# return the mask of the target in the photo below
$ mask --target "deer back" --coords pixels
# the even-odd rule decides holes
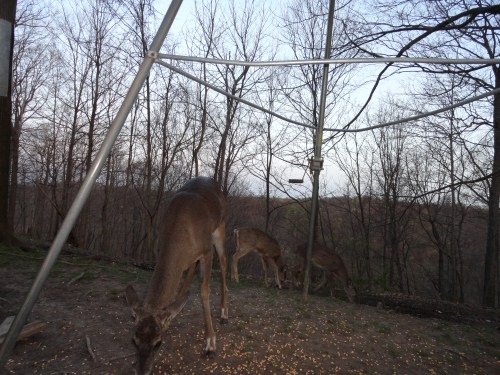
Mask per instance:
[[[339,255],[335,254],[332,250],[321,244],[314,241],[312,249],[311,262],[316,266],[326,271],[327,272],[331,272],[335,274],[344,281],[347,281],[348,278],[344,263],[343,262]],[[297,247],[297,252],[300,256],[304,263],[306,258],[307,243],[303,243]]]
[[[274,258],[281,256],[281,248],[278,242],[273,238],[263,231],[259,229],[255,228],[240,228],[236,230],[237,243],[240,249],[245,250],[254,250],[265,256],[268,256]]]

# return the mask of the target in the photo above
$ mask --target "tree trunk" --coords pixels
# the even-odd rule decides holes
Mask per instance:
[[[112,155],[110,154],[108,157],[106,169],[106,177],[103,194],[103,204],[101,210],[101,233],[100,250],[101,254],[109,254],[112,258],[117,259],[120,254],[112,253],[111,247],[111,234],[110,236],[112,226],[110,222],[111,219],[109,213],[110,186],[111,174]]]
[[[21,121],[18,117],[14,121],[14,126],[11,132],[11,159],[10,182],[9,200],[8,213],[8,217],[9,231],[13,234],[15,229],[14,225],[15,215],[17,200],[18,182],[19,162],[19,150],[21,127]]]
[[[266,153],[265,179],[266,197],[266,207],[265,230],[268,234],[270,221],[271,212],[271,208],[270,199],[271,201],[270,192],[270,182],[272,166],[273,156],[272,144],[271,133],[271,129],[272,117],[269,117],[266,121],[267,126],[266,139],[267,148]]]
[[[6,46],[2,46],[2,50],[10,52],[7,54],[0,55],[0,242],[10,242],[14,239],[9,227],[8,218],[9,186],[10,158],[12,123],[11,119],[12,113],[12,100],[11,96],[12,88],[12,63],[14,39],[14,25],[17,1],[15,0],[3,0],[0,4],[0,20],[4,26],[0,30],[0,36],[2,41],[7,41],[10,45]]]
[[[488,226],[486,247],[485,260],[483,299],[483,305],[486,307],[496,307],[498,302],[496,301],[498,280],[497,276],[499,248],[499,208],[500,186],[500,94],[494,94],[493,122],[494,142],[494,149],[492,175],[490,186],[488,204]],[[500,88],[500,68],[495,66],[495,88]]]
[[[201,107],[202,114],[201,117],[199,135],[199,139],[193,150],[193,154],[192,158],[194,167],[194,176],[199,176],[199,155],[204,142],[205,135],[208,121],[208,110],[207,106],[208,100],[208,87],[200,87],[200,96],[199,100]],[[204,81],[207,81],[206,69],[206,65],[203,63],[203,77]],[[196,143],[195,137],[193,137],[193,138]]]
[[[232,123],[233,117],[233,109],[234,99],[230,98],[226,98],[226,113],[225,126],[223,131],[221,134],[221,139],[219,144],[219,148],[217,156],[215,168],[214,179],[221,185],[224,195],[227,195],[227,185],[224,184],[224,171],[226,155],[227,140]]]

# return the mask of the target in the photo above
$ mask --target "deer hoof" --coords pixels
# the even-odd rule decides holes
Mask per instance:
[[[205,353],[205,357],[212,359],[215,358],[216,354],[216,352],[212,350],[207,350]]]
[[[228,318],[220,318],[220,324],[227,324],[228,322]]]

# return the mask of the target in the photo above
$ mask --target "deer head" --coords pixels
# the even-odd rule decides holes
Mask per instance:
[[[286,274],[288,270],[288,269],[287,265],[283,263],[283,260],[281,256],[280,256],[275,259],[275,262],[278,268],[278,277],[282,285],[283,285],[286,279]]]
[[[347,297],[351,303],[355,303],[356,301],[357,295],[357,291],[351,279],[349,277],[347,283],[344,288]]]
[[[143,307],[139,306],[139,299],[135,290],[130,284],[126,290],[126,299],[128,304],[132,311],[132,315],[135,320],[136,331],[133,337],[132,341],[136,349],[136,374],[146,375],[151,373],[155,358],[162,344],[162,337],[169,327],[172,320],[182,309],[186,304],[189,294],[188,292],[181,296],[175,301],[163,309],[158,311],[149,311]]]

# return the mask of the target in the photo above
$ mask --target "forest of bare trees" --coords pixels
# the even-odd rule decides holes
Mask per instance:
[[[462,63],[458,59],[500,59],[500,6],[491,0],[336,0],[331,58],[434,58],[430,61],[393,62],[377,64],[331,64],[327,100],[320,192],[319,237],[345,259],[360,290],[387,290],[499,307],[500,92],[457,106],[468,99],[500,88],[500,63]],[[264,67],[218,64],[169,59],[167,63],[231,94],[227,96],[155,63],[68,241],[86,252],[117,261],[152,265],[157,244],[157,228],[165,202],[180,185],[195,174],[215,177],[228,197],[227,252],[235,251],[231,231],[238,226],[256,226],[269,232],[284,245],[287,262],[295,263],[294,247],[307,238],[311,190],[308,160],[313,154],[314,130],[317,126],[323,64]],[[84,179],[163,16],[165,2],[150,0],[117,0],[45,1],[18,0],[13,57],[11,171],[8,213],[11,230],[20,238],[52,240]],[[190,16],[177,20],[161,52],[207,58],[250,61],[322,59],[324,53],[328,0],[291,0],[279,3],[254,0],[185,0]],[[450,109],[394,126],[376,126],[444,108]],[[267,113],[241,103],[239,97],[272,111]],[[288,178],[306,176],[303,185],[289,184]],[[301,126],[273,116],[273,112],[306,126]],[[247,273],[255,270],[247,260]],[[455,59],[445,64],[436,59]]]

